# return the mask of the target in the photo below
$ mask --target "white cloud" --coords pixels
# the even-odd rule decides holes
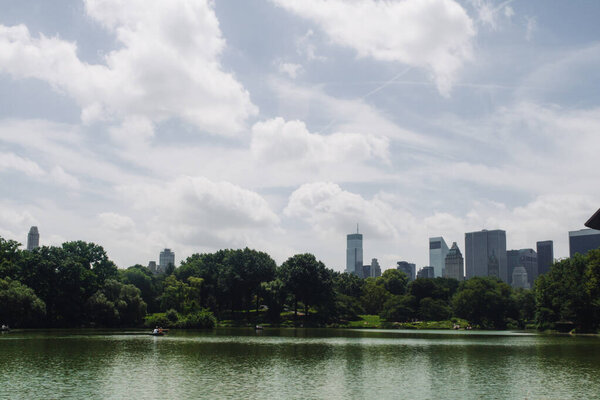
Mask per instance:
[[[0,203],[0,236],[7,240],[15,240],[22,244],[26,243],[27,233],[30,226],[39,225],[37,220],[29,211],[23,210],[21,206],[18,208],[4,202]]]
[[[397,2],[370,0],[350,1],[334,0],[271,0],[276,4],[302,17],[314,21],[328,36],[334,43],[354,49],[360,57],[371,57],[377,60],[399,62],[413,66],[426,68],[431,71],[439,91],[447,96],[463,63],[472,57],[472,39],[475,35],[473,22],[462,7],[454,0],[408,0]]]
[[[274,162],[300,161],[308,165],[317,166],[324,164],[332,164],[346,162],[358,163],[370,160],[389,162],[388,142],[387,138],[353,133],[336,133],[329,135],[322,135],[310,133],[303,121],[286,121],[282,118],[277,118],[259,122],[252,127],[252,134],[251,151],[256,159]]]
[[[324,120],[328,122],[321,133],[327,133],[328,131],[370,133],[376,132],[378,136],[386,137],[392,140],[396,140],[404,144],[412,146],[428,147],[432,146],[432,142],[422,135],[403,128],[390,119],[389,115],[377,108],[369,104],[363,99],[348,99],[338,98],[327,94],[319,87],[310,87],[298,85],[294,82],[272,79],[269,84],[276,93],[281,113],[286,119],[313,120]]]
[[[297,54],[306,57],[307,61],[312,61],[316,60],[319,61],[323,61],[327,58],[316,54],[316,46],[314,43],[314,31],[310,28],[305,34],[296,38],[296,50]]]
[[[383,238],[398,238],[398,230],[394,224],[398,213],[389,203],[377,196],[371,200],[364,199],[361,195],[342,190],[340,186],[334,183],[318,182],[302,185],[292,193],[283,214],[288,217],[299,218],[309,223],[314,231],[324,234],[343,234],[359,223],[363,231],[372,237]]]
[[[279,72],[287,75],[292,79],[296,79],[296,78],[303,70],[302,66],[300,64],[288,63],[281,62],[279,65]]]
[[[80,187],[80,184],[78,179],[72,175],[68,173],[60,166],[55,166],[50,172],[51,178],[59,185],[67,187],[71,189],[76,189]]]
[[[45,175],[45,171],[35,162],[31,160],[24,158],[12,153],[8,153],[0,152],[0,171],[10,170],[14,170],[22,172],[29,176],[36,177]]]
[[[534,32],[537,30],[537,18],[535,17],[526,17],[525,19],[526,23],[525,32],[525,37],[527,41],[531,41],[533,37]]]
[[[227,182],[215,182],[203,177],[182,176],[172,181],[155,184],[140,184],[118,187],[118,191],[123,194],[125,199],[132,202],[135,209],[141,211],[146,221],[152,221],[151,229],[160,232],[175,241],[186,243],[202,242],[217,243],[230,246],[244,241],[246,236],[251,236],[255,230],[267,227],[275,228],[279,222],[279,218],[270,208],[269,204],[258,194]]]
[[[62,40],[58,37],[33,37],[24,25],[8,27],[0,25],[0,71],[6,72],[17,78],[36,78],[46,81],[58,90],[66,93],[75,99],[82,108],[82,121],[89,122],[109,118],[144,117],[156,123],[177,116],[203,130],[219,134],[231,134],[242,130],[246,119],[257,112],[246,91],[233,75],[222,70],[219,59],[225,45],[211,0],[182,0],[163,2],[108,0],[86,0],[86,10],[89,16],[115,35],[122,48],[109,52],[105,58],[105,64],[89,65],[78,58],[76,44]]]
[[[121,233],[131,231],[135,227],[135,223],[130,217],[122,215],[112,212],[99,213],[98,218],[103,228]]]
[[[508,5],[504,7],[504,15],[508,18],[510,18],[514,16],[515,14],[514,9]]]
[[[142,145],[143,144],[147,144],[154,135],[154,127],[152,123],[148,118],[136,116],[129,117],[124,120],[121,125],[109,128],[109,135],[114,142],[130,148]]]

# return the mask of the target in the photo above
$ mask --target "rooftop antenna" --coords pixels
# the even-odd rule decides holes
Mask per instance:
[[[357,222],[357,234],[359,234],[359,225]]]

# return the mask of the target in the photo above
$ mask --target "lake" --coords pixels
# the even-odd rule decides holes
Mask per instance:
[[[0,335],[0,399],[218,399],[222,398],[361,399],[583,399],[600,398],[600,338],[596,336],[554,336],[513,332],[371,330],[303,329],[217,329],[210,331],[173,331],[163,337],[153,337],[141,331],[74,330],[68,331],[14,331]]]

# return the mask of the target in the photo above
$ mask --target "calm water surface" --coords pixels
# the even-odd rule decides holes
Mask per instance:
[[[387,399],[600,399],[600,337],[551,336],[504,332],[275,329],[258,332],[248,329],[219,329],[213,331],[173,332],[163,337],[154,337],[138,331],[14,331],[0,336],[0,399],[193,399],[202,398]]]

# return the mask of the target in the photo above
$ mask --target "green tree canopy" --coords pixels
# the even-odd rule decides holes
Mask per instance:
[[[458,290],[452,300],[455,315],[468,321],[473,324],[486,328],[505,329],[508,318],[518,319],[518,314],[511,293],[511,287],[496,278],[486,277],[475,277],[460,283]]]

